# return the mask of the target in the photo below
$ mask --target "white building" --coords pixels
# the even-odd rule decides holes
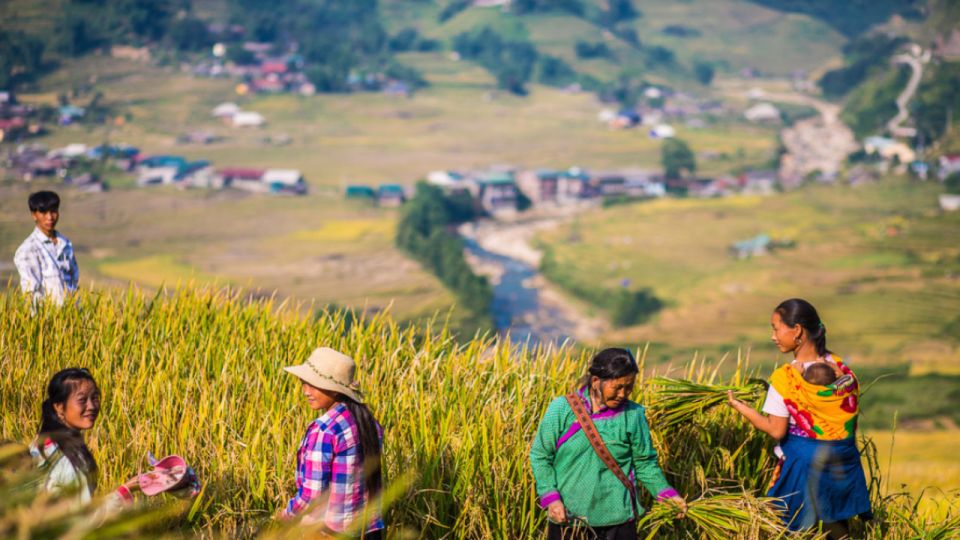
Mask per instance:
[[[232,116],[232,123],[234,127],[261,127],[265,122],[265,118],[260,113],[249,111],[240,111]]]

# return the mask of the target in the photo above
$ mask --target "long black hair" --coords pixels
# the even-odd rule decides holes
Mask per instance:
[[[584,375],[580,382],[581,386],[590,384],[591,377],[595,376],[602,380],[606,380],[617,379],[629,375],[638,373],[639,369],[635,359],[629,350],[621,348],[607,348],[597,353],[592,359],[587,374]]]
[[[779,314],[783,323],[790,327],[801,326],[805,331],[808,340],[812,341],[815,345],[817,354],[822,357],[831,353],[826,344],[826,328],[815,308],[807,301],[797,298],[792,298],[782,302],[773,310]]]
[[[341,401],[347,409],[357,425],[358,457],[363,464],[364,482],[368,495],[372,498],[382,490],[382,472],[381,441],[377,422],[370,410],[365,404],[352,400],[348,396],[341,394]]]
[[[86,368],[68,368],[55,373],[48,384],[46,397],[41,406],[41,419],[38,431],[38,444],[43,445],[46,438],[51,439],[58,447],[63,456],[67,458],[73,466],[86,476],[92,489],[96,489],[96,477],[97,465],[80,432],[64,424],[58,416],[54,405],[64,405],[82,381],[88,381],[96,385],[95,380]]]

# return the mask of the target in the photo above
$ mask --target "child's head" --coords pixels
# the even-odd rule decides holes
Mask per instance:
[[[816,363],[809,366],[804,370],[803,377],[806,382],[821,386],[826,386],[832,384],[837,380],[837,376],[832,366],[825,363]]]
[[[100,410],[100,392],[93,377],[86,368],[67,368],[56,373],[48,383],[46,399],[42,403],[41,433],[47,433],[63,431],[80,431],[92,428],[98,418]]]
[[[43,232],[47,234],[52,234],[59,219],[59,214],[60,198],[54,191],[38,191],[30,195],[28,199],[28,206],[36,225]]]
[[[63,454],[76,468],[86,473],[91,486],[95,487],[97,464],[86,445],[80,432],[93,427],[99,415],[100,409],[100,392],[93,377],[86,368],[67,368],[56,373],[48,383],[46,399],[42,402],[39,435],[56,443]]]

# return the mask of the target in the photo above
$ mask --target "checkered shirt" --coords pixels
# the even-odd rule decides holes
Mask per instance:
[[[362,464],[358,454],[358,428],[354,419],[343,403],[338,403],[319,418],[310,424],[302,440],[297,456],[296,483],[298,494],[287,503],[284,514],[289,518],[303,511],[314,501],[320,502],[321,508],[326,497],[325,509],[317,509],[327,527],[336,532],[341,532],[348,528],[355,519],[359,518],[370,497],[365,487]],[[382,510],[378,507],[366,531],[383,530]],[[378,434],[382,443],[382,428],[378,425]]]

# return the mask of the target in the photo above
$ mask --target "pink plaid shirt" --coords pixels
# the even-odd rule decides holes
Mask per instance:
[[[343,532],[355,519],[359,518],[369,498],[364,482],[362,465],[358,455],[357,424],[344,404],[338,403],[319,418],[310,424],[302,440],[297,455],[296,483],[297,495],[290,500],[285,509],[285,516],[291,517],[303,511],[316,499],[321,502],[327,497],[326,507],[323,511],[322,518],[326,526],[336,532]],[[383,529],[384,523],[380,515],[382,510],[378,507],[367,531]],[[378,433],[382,444],[382,428],[378,425]]]

